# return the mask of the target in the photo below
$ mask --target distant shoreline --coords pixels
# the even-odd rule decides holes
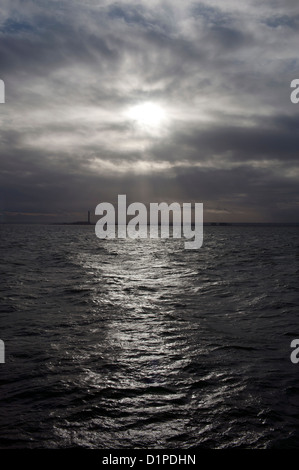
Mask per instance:
[[[223,227],[226,226],[242,226],[246,227],[251,226],[266,226],[270,227],[285,226],[290,226],[299,227],[299,222],[238,222],[204,222],[203,226]],[[83,222],[77,221],[79,222],[0,222],[0,225],[33,225],[56,226],[95,226],[96,224],[91,222],[91,223],[86,222],[82,221]],[[115,226],[118,226],[117,222]],[[172,226],[171,222],[169,226]],[[161,224],[158,225],[161,226]],[[191,225],[194,226],[194,224]]]

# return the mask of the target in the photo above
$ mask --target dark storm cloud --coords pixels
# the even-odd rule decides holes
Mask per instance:
[[[274,28],[282,27],[286,27],[293,28],[293,29],[298,28],[299,20],[299,16],[293,17],[285,15],[281,16],[273,16],[268,18],[264,20],[264,23],[268,26]]]
[[[1,160],[1,209],[6,215],[16,213],[57,214],[57,218],[74,217],[104,200],[116,200],[117,194],[125,193],[134,201],[174,200],[185,201],[193,199],[203,202],[211,220],[219,214],[229,220],[298,220],[299,173],[297,164],[299,109],[290,102],[290,82],[299,70],[297,51],[298,5],[290,0],[284,3],[277,0],[261,5],[254,1],[236,3],[232,0],[204,2],[159,1],[147,2],[92,2],[52,2],[22,1],[3,2],[0,8],[0,76],[6,83],[6,104],[0,107],[2,123],[0,132]],[[130,107],[144,102],[157,103],[165,112],[165,119],[160,126],[146,126],[129,118]]]
[[[29,34],[24,35],[11,33],[6,35],[2,35],[0,47],[1,70],[4,72],[14,72],[17,70],[25,71],[31,76],[40,75],[44,75],[56,69],[74,64],[81,64],[81,66],[85,66],[98,58],[111,62],[119,60],[121,56],[121,42],[115,38],[109,38],[109,45],[108,39],[87,34],[78,34],[76,30],[70,26],[65,26],[58,23],[53,30],[33,31]],[[101,70],[101,63],[96,64]]]
[[[204,3],[195,3],[191,8],[192,13],[194,17],[202,17],[204,21],[207,26],[212,25],[217,25],[222,26],[227,23],[229,24],[232,20],[232,16],[225,12],[220,8],[212,7]]]
[[[265,120],[259,124],[261,126],[248,127],[233,125],[223,125],[211,126],[206,129],[185,129],[185,132],[179,132],[174,135],[171,144],[174,148],[176,146],[181,150],[186,146],[193,150],[188,156],[192,159],[197,159],[199,151],[205,160],[209,160],[214,155],[222,155],[230,152],[230,160],[244,162],[254,160],[261,158],[269,160],[278,159],[283,161],[298,160],[299,135],[296,131],[299,125],[299,117],[292,118],[283,116],[275,118],[274,122]],[[257,118],[257,125],[260,120]]]

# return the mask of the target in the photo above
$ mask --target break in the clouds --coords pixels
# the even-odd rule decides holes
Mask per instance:
[[[256,1],[213,0],[208,2],[184,1],[82,1],[9,0],[0,2],[0,77],[6,84],[6,103],[0,105],[1,127],[1,190],[0,201],[1,219],[7,221],[56,221],[81,219],[101,201],[115,202],[118,194],[127,194],[130,201],[153,202],[164,201],[203,202],[205,221],[237,221],[298,222],[299,196],[298,150],[299,146],[299,107],[290,102],[290,82],[299,76],[298,46],[299,8],[297,1],[270,0],[261,4]]]

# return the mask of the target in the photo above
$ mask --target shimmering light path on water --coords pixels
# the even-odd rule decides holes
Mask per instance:
[[[15,447],[159,448],[236,448],[298,447],[299,443],[299,366],[290,362],[291,340],[299,336],[298,301],[299,246],[298,227],[204,227],[204,246],[198,250],[184,250],[183,240],[98,240],[92,226],[1,226],[1,307],[0,336],[6,346],[6,364],[0,364],[0,448]]]

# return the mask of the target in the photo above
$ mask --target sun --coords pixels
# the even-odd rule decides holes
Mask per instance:
[[[134,121],[137,126],[146,130],[156,130],[160,128],[165,120],[166,115],[162,107],[159,105],[152,102],[146,102],[134,106],[130,108],[127,114],[130,119]]]

